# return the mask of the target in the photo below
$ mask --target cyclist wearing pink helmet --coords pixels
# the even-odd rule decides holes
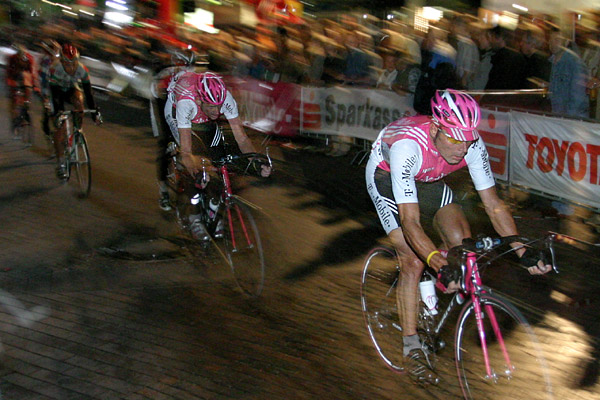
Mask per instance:
[[[432,221],[443,243],[443,248],[450,249],[461,244],[463,239],[471,236],[470,227],[460,205],[454,202],[452,190],[444,183],[443,177],[466,166],[494,228],[500,236],[517,235],[517,229],[510,212],[497,194],[487,152],[477,130],[480,119],[480,110],[476,101],[466,93],[450,89],[436,92],[431,100],[432,116],[419,115],[398,120],[390,124],[383,129],[374,143],[366,169],[367,190],[375,206],[381,223],[397,252],[400,269],[400,280],[397,286],[397,304],[400,309],[406,371],[417,381],[437,382],[428,364],[426,351],[422,349],[416,330],[418,283],[426,264],[438,273],[438,281],[449,291],[457,291],[461,272],[444,257],[422,227],[421,219]],[[552,270],[536,255],[522,249],[518,251],[523,266],[528,267],[530,274],[542,274]]]
[[[254,146],[246,134],[239,116],[237,104],[231,93],[227,89],[221,77],[213,72],[198,73],[194,72],[186,72],[171,81],[167,90],[168,94],[165,106],[165,118],[169,126],[174,139],[179,147],[182,164],[193,177],[202,169],[203,165],[210,165],[210,158],[216,158],[225,154],[225,143],[223,135],[215,121],[223,114],[230,124],[234,139],[242,153],[249,153],[256,152]],[[170,204],[166,184],[159,183],[160,198],[159,203],[163,210],[169,210],[162,204]],[[260,174],[265,177],[269,176],[271,172],[270,166],[262,165]],[[198,226],[197,232],[192,232],[195,237],[205,237],[204,227]],[[190,221],[192,226],[200,225]],[[192,214],[191,218],[198,217]]]
[[[235,139],[242,152],[255,152],[255,148],[246,134],[239,116],[237,104],[231,93],[227,90],[221,77],[211,72],[198,73],[194,72],[187,72],[177,77],[177,81],[171,81],[167,90],[168,96],[165,108],[165,117],[175,140],[179,145],[183,164],[191,173],[197,173],[200,166],[200,159],[191,157],[192,153],[192,125],[201,130],[208,130],[211,134],[213,129],[204,129],[222,115],[227,119],[232,130]],[[207,143],[214,143],[221,146],[221,141],[205,136],[197,146],[201,149]]]

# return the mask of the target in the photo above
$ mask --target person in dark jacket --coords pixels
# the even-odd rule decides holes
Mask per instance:
[[[521,89],[526,87],[526,69],[524,56],[519,52],[506,46],[510,36],[510,31],[504,27],[496,26],[490,30],[489,38],[494,52],[491,59],[492,67],[490,71],[486,89],[491,90],[500,90]]]

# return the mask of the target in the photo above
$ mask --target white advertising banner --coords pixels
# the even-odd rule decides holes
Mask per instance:
[[[481,118],[478,130],[486,146],[489,155],[491,168],[495,178],[504,181],[508,181],[509,177],[509,148],[510,118],[509,113],[484,109],[481,109]]]
[[[380,130],[390,123],[402,117],[404,113],[414,114],[411,102],[408,97],[399,95],[392,91],[335,86],[337,87],[302,87],[302,98],[301,133],[316,133],[332,135],[340,135],[370,140],[375,140]]]
[[[510,159],[510,182],[537,190],[541,192],[590,206],[600,208],[600,187],[598,165],[598,159],[600,155],[600,125],[578,121],[561,119],[516,112],[511,112]]]

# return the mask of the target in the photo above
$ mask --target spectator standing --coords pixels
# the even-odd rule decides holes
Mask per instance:
[[[289,37],[287,29],[283,27],[278,27],[275,40],[277,51],[275,54],[275,70],[280,76],[279,80],[282,82],[295,83],[300,83],[301,80],[307,69],[306,61],[303,56],[296,51],[298,49],[302,47],[301,44],[294,41]]]
[[[589,100],[586,93],[586,87],[588,76],[587,70],[581,58],[574,52],[564,47],[564,40],[559,29],[552,26],[549,39],[549,48],[552,55],[550,59],[552,64],[549,85],[551,105],[553,113],[561,114],[567,116],[586,118],[589,116]]]
[[[431,115],[431,107],[430,102],[436,91],[451,88],[455,89],[460,88],[460,83],[456,74],[456,66],[455,62],[456,52],[454,48],[447,42],[447,31],[438,28],[432,27],[423,43],[422,51],[422,72],[415,90],[413,106],[418,113],[425,115]]]
[[[368,85],[370,80],[370,64],[371,66],[369,55],[360,48],[360,38],[357,32],[348,31],[346,38],[346,45],[347,51],[345,61],[344,76],[345,84],[354,85]]]
[[[540,49],[542,47],[543,39],[543,33],[539,27],[531,26],[524,29],[520,45],[520,49],[525,59],[525,78],[536,78],[548,83],[550,76],[551,64],[549,60],[549,55],[541,52]],[[533,84],[527,84],[528,87],[533,87]]]
[[[467,81],[467,88],[470,90],[482,90],[486,87],[492,66],[491,57],[492,59],[493,51],[489,38],[489,30],[478,24],[473,27],[474,32],[473,37],[478,47],[479,55],[479,61],[476,69]]]
[[[461,83],[461,86],[466,87],[471,78],[476,72],[479,62],[479,52],[477,46],[471,38],[467,29],[467,23],[463,16],[459,16],[453,19],[451,28],[456,44],[456,67],[457,75]]]
[[[397,52],[390,49],[385,48],[381,48],[379,51],[383,61],[383,67],[377,79],[376,88],[381,89],[391,90],[392,86],[395,82],[397,78],[398,74],[397,66],[398,56]]]
[[[307,63],[307,67],[303,79],[303,83],[315,85],[320,83],[323,71],[325,56],[325,51],[318,37],[308,25],[301,25],[299,28],[299,37],[302,47],[303,56]],[[324,38],[321,34],[320,37]]]
[[[486,89],[495,90],[500,90],[521,89],[525,87],[526,78],[525,77],[525,60],[522,54],[508,47],[507,43],[510,39],[511,32],[507,29],[500,26],[496,26],[490,30],[490,43],[494,51],[491,59],[492,67],[490,71]]]
[[[392,86],[393,90],[402,95],[407,95],[409,104],[414,104],[414,99],[415,91],[421,75],[420,63],[414,59],[412,54],[408,53],[401,53],[396,62],[396,68],[398,72],[396,80]]]
[[[324,40],[325,57],[323,65],[323,72],[321,78],[325,85],[334,85],[343,82],[344,78],[345,56],[345,49],[341,46],[332,38],[326,37]]]

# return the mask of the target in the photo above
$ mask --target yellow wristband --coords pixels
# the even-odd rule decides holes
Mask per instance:
[[[431,258],[436,254],[441,254],[440,251],[436,250],[434,250],[428,255],[426,261],[427,265],[430,265]]]

